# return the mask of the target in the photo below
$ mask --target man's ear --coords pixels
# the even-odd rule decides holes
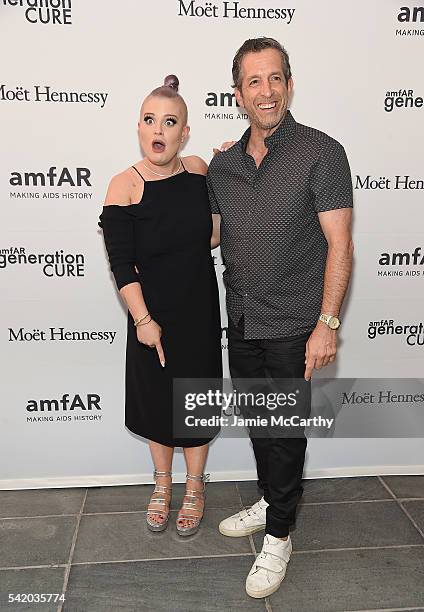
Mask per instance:
[[[237,104],[242,107],[244,107],[243,99],[242,96],[241,91],[237,88],[235,88],[234,92]]]
[[[290,77],[287,83],[287,86],[288,94],[291,95],[293,90],[293,86],[294,86],[292,77]]]

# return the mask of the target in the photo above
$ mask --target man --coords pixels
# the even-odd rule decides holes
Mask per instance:
[[[221,247],[225,265],[224,280],[227,295],[229,363],[232,378],[305,378],[309,388],[312,371],[335,361],[337,329],[340,324],[338,317],[351,273],[353,246],[351,235],[352,184],[349,166],[344,149],[338,142],[322,132],[297,123],[288,109],[293,84],[288,54],[275,39],[262,37],[245,41],[235,56],[232,68],[236,100],[249,116],[250,126],[237,143],[211,160],[207,180],[215,228],[221,227]],[[278,589],[284,577],[292,549],[289,526],[295,522],[296,508],[304,490],[301,484],[307,441],[304,437],[252,438],[259,484],[265,495],[250,508],[223,520],[219,527],[221,534],[234,537],[244,536],[265,528],[263,547],[246,580],[246,592],[253,597],[266,597]]]

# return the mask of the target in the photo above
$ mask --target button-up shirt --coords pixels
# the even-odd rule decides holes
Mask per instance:
[[[226,268],[223,275],[228,314],[236,325],[243,314],[245,339],[265,339],[296,336],[312,331],[316,324],[321,311],[324,275],[328,245],[319,221],[318,212],[353,206],[352,183],[349,165],[343,146],[325,133],[297,123],[289,110],[280,125],[264,142],[268,151],[258,169],[252,156],[245,152],[251,129],[247,129],[240,140],[225,152],[219,153],[211,160],[207,176],[207,182],[212,213],[221,214],[221,251]]]

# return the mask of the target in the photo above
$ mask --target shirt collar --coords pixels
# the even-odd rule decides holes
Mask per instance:
[[[265,146],[269,149],[282,144],[286,141],[291,139],[294,137],[296,130],[296,122],[289,109],[285,117],[276,130],[269,136],[264,139]],[[251,133],[251,127],[249,126],[242,136],[239,142],[241,143],[242,151],[246,154],[246,149]]]

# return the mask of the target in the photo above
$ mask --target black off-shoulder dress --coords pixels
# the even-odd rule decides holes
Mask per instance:
[[[175,437],[173,426],[173,378],[222,378],[222,370],[220,308],[216,275],[210,249],[212,223],[205,176],[185,171],[168,178],[156,181],[145,181],[142,199],[138,204],[104,206],[99,218],[112,272],[118,289],[132,282],[140,282],[147,307],[153,318],[162,328],[161,340],[167,364],[162,369],[156,350],[148,347],[138,341],[133,319],[128,310],[125,387],[125,424],[129,430],[150,440],[169,446],[191,447],[206,444],[218,433],[219,427],[210,429],[210,438]]]

